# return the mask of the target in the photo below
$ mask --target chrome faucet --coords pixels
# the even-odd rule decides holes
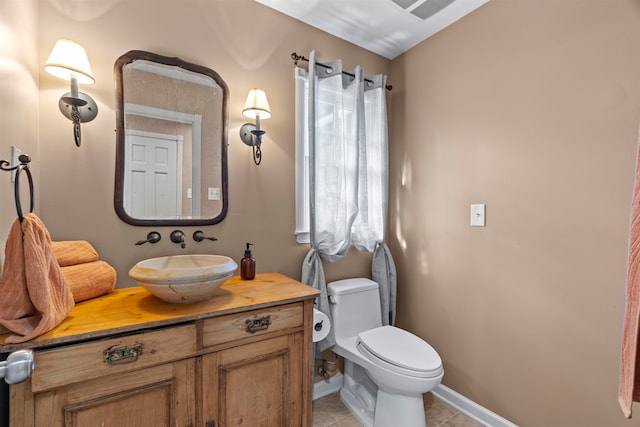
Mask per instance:
[[[184,233],[180,230],[174,230],[170,235],[170,240],[174,243],[179,243],[182,249],[186,248],[185,237]]]

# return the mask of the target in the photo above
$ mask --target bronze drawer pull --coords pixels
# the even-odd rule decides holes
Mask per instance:
[[[116,348],[111,348],[104,350],[103,354],[104,358],[104,362],[112,365],[116,365],[132,363],[137,361],[138,357],[142,354],[143,344],[139,343],[133,345],[124,347]]]
[[[270,314],[260,318],[252,319],[246,319],[246,332],[250,333],[254,333],[261,330],[266,330],[271,325]]]

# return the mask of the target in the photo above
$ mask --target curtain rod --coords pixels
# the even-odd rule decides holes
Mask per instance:
[[[309,59],[303,56],[304,55],[299,55],[295,52],[294,51],[291,55],[292,60],[294,61],[294,65],[298,65],[298,61],[303,60],[301,61],[309,62]],[[320,66],[324,68],[328,69],[332,68],[330,66],[316,61],[316,65]],[[354,74],[346,71],[342,71],[342,73],[349,76],[353,78],[355,78]],[[385,88],[390,91],[392,90],[392,85],[386,85]],[[370,83],[373,83],[373,81],[369,79],[365,78],[364,80]]]

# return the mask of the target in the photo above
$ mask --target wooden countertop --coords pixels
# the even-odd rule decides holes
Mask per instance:
[[[0,354],[21,349],[47,347],[101,337],[174,324],[232,313],[282,304],[303,301],[318,296],[318,290],[278,273],[257,274],[255,280],[245,281],[236,276],[232,277],[217,290],[212,299],[192,304],[170,304],[162,301],[140,287],[117,289],[107,295],[76,304],[69,316],[55,329],[28,342],[17,344],[4,344],[8,335],[0,335]]]

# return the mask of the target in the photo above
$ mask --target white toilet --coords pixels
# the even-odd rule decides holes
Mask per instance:
[[[345,359],[344,382],[340,392],[342,401],[362,424],[368,427],[426,427],[422,394],[435,388],[440,382],[444,373],[440,357],[430,345],[415,335],[393,326],[382,326],[379,294],[377,283],[365,278],[357,278],[331,282],[327,286],[336,345],[331,349]]]

